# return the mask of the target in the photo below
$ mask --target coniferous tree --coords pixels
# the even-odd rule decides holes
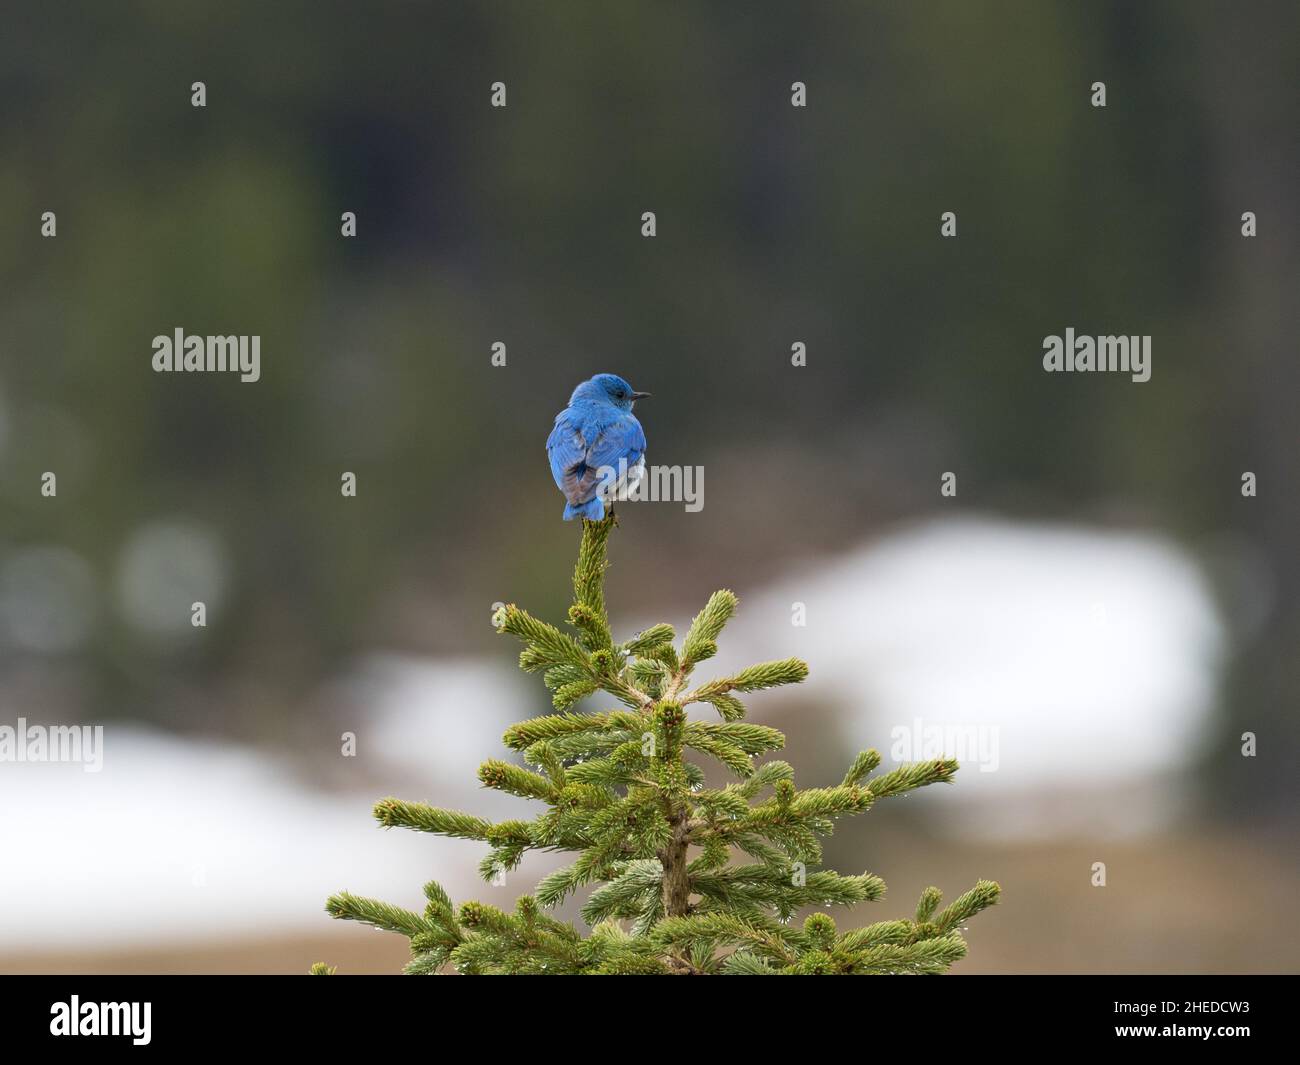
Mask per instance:
[[[479,867],[487,881],[515,868],[529,850],[574,852],[577,860],[545,877],[510,913],[476,901],[456,907],[437,882],[426,884],[423,914],[344,892],[328,899],[327,913],[408,936],[413,954],[407,973],[522,974],[936,974],[967,953],[960,926],[999,898],[998,884],[982,880],[941,911],[939,889],[925,889],[913,916],[840,932],[830,915],[816,911],[799,928],[789,923],[796,910],[880,899],[886,885],[872,873],[846,877],[820,868],[820,837],[831,833],[836,818],[864,812],[878,800],[952,778],[958,765],[948,758],[905,765],[878,775],[879,753],[862,751],[834,787],[798,789],[788,762],[754,760],[785,745],[778,730],[747,722],[739,695],[803,681],[809,669],[794,657],[751,666],[731,676],[695,683],[694,669],[717,652],[716,640],[738,604],[731,591],[717,591],[693,621],[679,650],[671,625],[656,624],[621,644],[614,641],[603,595],[612,517],[584,522],[567,633],[509,604],[493,618],[499,630],[522,640],[521,669],[542,672],[557,713],[522,721],[505,731],[504,741],[527,765],[492,759],[478,769],[482,785],[545,803],[548,810],[533,820],[488,821],[469,814],[387,797],[373,809],[380,824],[487,842],[491,849]],[[588,934],[542,912],[593,883],[582,911]],[[717,761],[738,779],[722,788],[710,788],[688,751]],[[622,705],[599,713],[574,713],[574,703],[602,690]],[[688,719],[685,707],[709,703],[720,721]]]

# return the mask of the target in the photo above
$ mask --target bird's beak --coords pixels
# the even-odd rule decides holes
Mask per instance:
[[[637,400],[651,397],[653,393],[647,392],[640,392],[634,391],[631,397],[634,401]]]

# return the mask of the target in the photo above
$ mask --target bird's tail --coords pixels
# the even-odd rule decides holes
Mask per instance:
[[[567,521],[579,518],[584,518],[595,521],[603,520],[605,516],[605,508],[604,501],[598,495],[585,503],[577,504],[566,504],[562,518]]]

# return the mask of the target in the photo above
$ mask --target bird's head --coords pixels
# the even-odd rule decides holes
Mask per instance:
[[[583,401],[609,404],[626,411],[631,411],[635,400],[650,396],[649,392],[636,392],[626,380],[615,374],[601,373],[582,383],[575,390],[570,400],[570,404]]]

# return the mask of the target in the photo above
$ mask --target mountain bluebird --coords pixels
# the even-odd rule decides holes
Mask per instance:
[[[604,519],[606,503],[624,488],[633,489],[644,473],[646,439],[641,425],[632,412],[634,402],[651,394],[634,391],[624,378],[603,372],[580,384],[574,391],[567,407],[558,414],[546,445],[553,477],[566,499],[563,518]]]

